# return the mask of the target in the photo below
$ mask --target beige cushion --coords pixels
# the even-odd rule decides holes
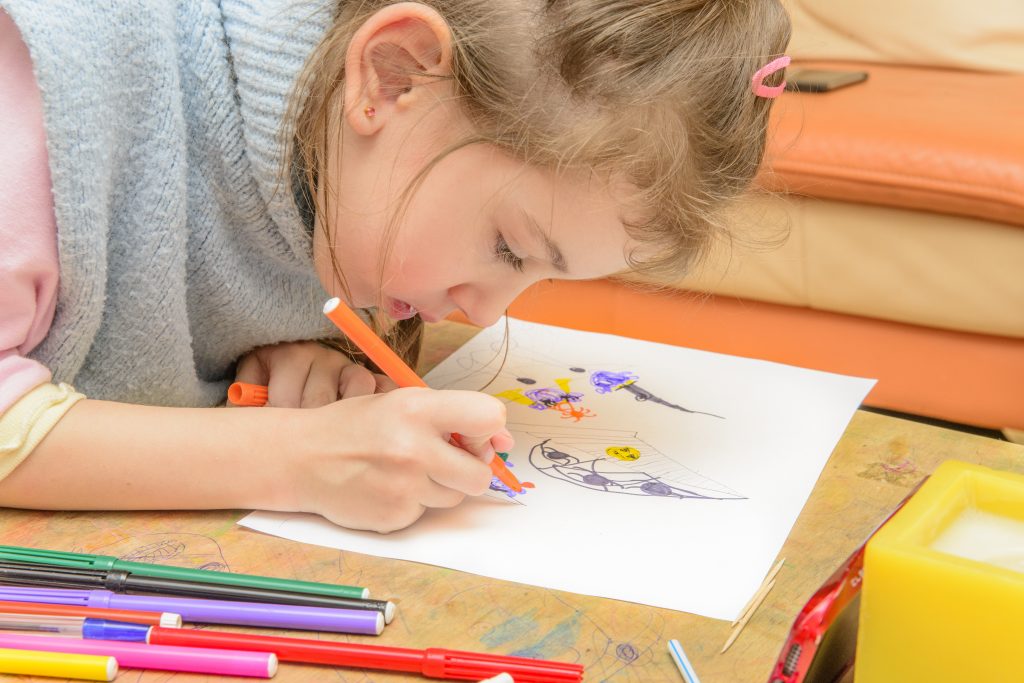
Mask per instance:
[[[792,17],[794,32],[788,53],[796,59],[823,59],[864,61],[1024,73],[1024,0],[803,0],[783,0]]]
[[[704,268],[679,284],[682,288],[946,329],[1024,338],[1024,229],[971,218],[828,200],[768,195],[749,201],[735,221],[739,232],[768,239],[789,228],[789,238],[780,249],[755,251],[742,245],[719,248]]]

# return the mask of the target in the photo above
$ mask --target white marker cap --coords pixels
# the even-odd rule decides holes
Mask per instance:
[[[116,679],[119,669],[119,665],[115,657],[107,657],[106,668],[105,675],[106,673],[106,681],[113,681]]]
[[[279,660],[276,654],[270,653],[268,658],[267,677],[270,678],[274,677],[277,672]]]
[[[514,679],[510,674],[506,673],[502,673],[498,675],[480,682],[481,683],[514,683]]]
[[[160,616],[159,626],[166,628],[182,628],[182,618],[180,614],[164,612]]]

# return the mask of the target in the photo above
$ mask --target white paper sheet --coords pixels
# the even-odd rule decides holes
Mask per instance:
[[[768,572],[831,452],[874,381],[630,339],[510,320],[510,350],[504,366],[485,392],[504,395],[516,446],[508,459],[517,477],[536,486],[509,503],[483,497],[449,510],[431,510],[411,528],[386,536],[339,528],[314,515],[256,512],[241,520],[243,526],[290,539],[379,556],[423,562],[507,580],[674,609],[722,619],[734,619]],[[435,388],[481,388],[499,369],[504,323],[483,331],[425,378]]]

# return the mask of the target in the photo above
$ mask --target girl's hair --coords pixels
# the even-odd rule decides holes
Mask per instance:
[[[420,0],[446,18],[453,36],[452,78],[455,95],[474,132],[472,139],[457,141],[427,165],[406,191],[405,201],[437,161],[458,148],[478,142],[489,143],[530,164],[555,169],[580,169],[627,182],[635,189],[642,218],[626,225],[627,233],[643,247],[628,257],[631,268],[649,280],[674,281],[700,261],[716,238],[727,235],[723,210],[750,186],[763,158],[771,100],[753,95],[750,78],[766,62],[784,52],[790,36],[789,17],[778,0]],[[332,27],[308,61],[299,79],[290,118],[293,159],[311,189],[316,186],[318,169],[326,168],[331,107],[344,81],[344,55],[351,36],[370,15],[397,0],[345,0],[339,4]],[[408,321],[397,330],[399,338],[418,327]],[[782,71],[768,78],[768,85],[782,82]],[[409,358],[415,350],[399,343],[399,350]]]

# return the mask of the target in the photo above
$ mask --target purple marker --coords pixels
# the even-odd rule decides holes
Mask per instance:
[[[105,590],[87,590],[0,586],[0,600],[4,600],[177,613],[186,621],[191,622],[334,632],[353,634],[378,635],[383,631],[385,620],[384,614],[375,610],[355,610],[301,606],[141,595],[121,595]]]

